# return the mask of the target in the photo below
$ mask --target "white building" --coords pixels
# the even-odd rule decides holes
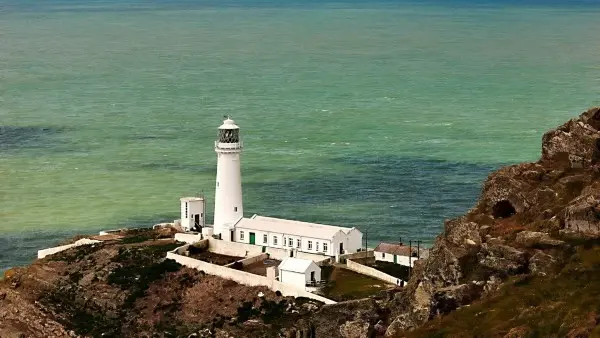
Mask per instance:
[[[408,246],[401,243],[388,243],[382,242],[374,249],[374,253],[376,261],[382,261],[389,262],[405,266],[414,267],[414,262],[421,258],[424,258],[427,249]]]
[[[291,250],[293,257],[293,252],[302,252],[332,256],[357,251],[361,248],[362,240],[362,233],[355,228],[351,228],[296,221],[255,215],[250,218],[243,218],[236,224],[234,237],[235,241],[245,243]]]
[[[314,261],[310,260],[294,258],[285,258],[278,267],[279,269],[279,280],[280,282],[296,286],[303,289],[307,286],[308,283],[321,281],[321,269]]]
[[[239,242],[268,247],[288,249],[293,257],[298,252],[302,252],[332,256],[359,251],[362,244],[362,234],[358,229],[289,220],[255,215],[250,218],[243,218],[243,205],[240,160],[242,145],[239,128],[232,119],[227,118],[219,128],[218,138],[215,144],[215,150],[217,154],[217,168],[214,217],[214,224],[213,228],[204,227],[202,234],[209,234],[211,229],[214,235],[225,241]],[[182,224],[188,225],[187,229],[192,222],[187,219],[188,215],[183,213],[184,199],[182,199]]]
[[[200,197],[185,197],[180,199],[181,205],[181,224],[182,228],[186,231],[196,231],[200,232],[205,225],[205,204],[204,198]]]

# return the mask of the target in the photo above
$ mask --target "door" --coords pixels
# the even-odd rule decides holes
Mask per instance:
[[[255,244],[255,233],[251,232],[249,234],[249,244]]]
[[[397,255],[393,255],[393,261],[396,265],[397,263]]]
[[[200,226],[200,216],[199,214],[195,214],[194,217],[194,224],[196,228],[199,228]]]
[[[344,252],[343,243],[340,243],[339,248],[339,254],[343,254]]]
[[[311,271],[311,275],[310,279],[313,283],[315,280],[315,271]]]

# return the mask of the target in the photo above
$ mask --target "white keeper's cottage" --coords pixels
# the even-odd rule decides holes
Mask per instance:
[[[295,257],[296,252],[303,252],[331,256],[360,251],[362,244],[362,233],[354,227],[344,227],[305,222],[255,215],[249,218],[243,217],[242,187],[240,158],[243,146],[240,135],[240,130],[233,120],[227,118],[218,129],[218,138],[215,142],[215,151],[217,155],[217,170],[215,194],[214,224],[212,229],[202,229],[203,234],[209,233],[225,241],[239,242],[261,246],[286,249],[290,251],[290,256]],[[196,202],[193,214],[184,214],[184,204],[190,206],[191,198],[182,199],[182,225],[184,229],[198,229],[197,223],[204,227],[204,212],[200,211],[200,201]],[[196,215],[200,215],[198,220]]]

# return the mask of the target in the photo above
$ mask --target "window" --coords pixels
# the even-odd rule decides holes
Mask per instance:
[[[301,240],[299,239],[297,239],[297,248],[301,248]]]
[[[288,245],[289,247],[293,247],[293,238],[288,238]]]
[[[315,249],[315,251],[319,251],[319,242],[316,242]]]
[[[308,250],[312,250],[312,241],[308,241]]]
[[[273,245],[278,245],[278,240],[277,236],[273,236]]]
[[[218,188],[219,186],[219,182],[217,180],[216,185]]]
[[[186,202],[185,205],[185,217],[187,220],[188,216],[188,202]]]
[[[266,244],[268,243],[268,235],[264,234],[263,237],[263,243]]]
[[[385,258],[385,253],[382,253],[382,258]]]
[[[286,237],[284,236],[282,241],[282,245],[285,246],[286,246]]]
[[[234,207],[234,212],[237,212],[238,210],[238,208],[236,207]]]
[[[328,245],[327,243],[323,243],[323,252],[325,252],[325,254],[328,250]]]
[[[244,240],[244,231],[240,231],[240,240]]]

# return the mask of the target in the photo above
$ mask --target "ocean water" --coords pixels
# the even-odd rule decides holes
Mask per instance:
[[[419,239],[430,245],[446,219],[465,213],[477,199],[483,178],[502,165],[538,159],[542,133],[600,101],[600,37],[597,20],[600,8],[595,1],[438,1],[288,0],[166,1],[0,0],[0,270],[32,261],[38,248],[50,246],[71,235],[125,226],[147,226],[178,217],[179,197],[203,192],[212,202],[216,164],[213,141],[223,116],[229,114],[241,126],[245,148],[242,161],[245,212],[252,213],[360,227],[374,246],[379,240]]]

